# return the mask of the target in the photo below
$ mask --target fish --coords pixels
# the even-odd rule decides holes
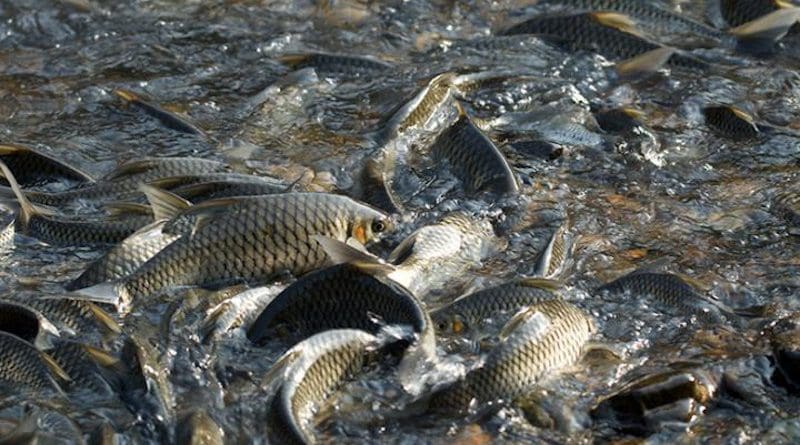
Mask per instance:
[[[453,90],[452,83],[455,77],[455,73],[446,72],[433,77],[424,88],[417,92],[413,98],[398,108],[382,125],[382,129],[379,133],[377,140],[384,143],[412,129],[427,129],[439,123],[437,119],[439,113],[443,108],[453,97]]]
[[[36,347],[41,349],[45,349],[50,346],[52,338],[59,337],[60,335],[58,328],[38,311],[26,305],[8,301],[0,301],[0,331],[14,335],[32,344]]]
[[[596,52],[613,61],[630,60],[658,50],[656,61],[664,57],[664,46],[642,37],[632,20],[624,14],[608,12],[592,12],[573,14],[548,14],[535,17],[512,26],[503,32],[502,35],[528,34],[539,35],[573,51],[583,50]],[[707,70],[710,64],[688,55],[676,51],[668,56],[666,65],[694,70]],[[636,71],[641,70],[641,64],[637,64]],[[631,71],[630,66],[625,71]]]
[[[298,344],[283,355],[268,373],[269,380],[279,381],[280,385],[272,399],[268,423],[268,433],[271,441],[284,444],[311,444],[316,443],[313,427],[315,422],[314,418],[320,407],[338,388],[357,375],[367,361],[366,357],[370,350],[379,346],[380,340],[375,336],[363,331],[351,329],[334,329],[317,334]]]
[[[148,185],[170,191],[176,195],[193,203],[197,203],[209,200],[237,196],[245,196],[284,193],[291,191],[292,185],[276,179],[249,175],[229,173],[174,177],[149,182]],[[183,184],[176,187],[167,187],[168,183]]]
[[[36,391],[51,391],[63,394],[62,384],[69,382],[70,377],[55,361],[50,355],[37,349],[34,345],[12,334],[0,331],[0,355],[4,358],[0,364],[0,385],[4,386],[7,390],[18,391],[24,388]]]
[[[724,42],[727,36],[722,32],[709,26],[681,15],[656,2],[648,2],[637,0],[550,0],[541,3],[542,5],[555,4],[568,7],[574,10],[591,11],[613,11],[631,16],[636,19],[638,25],[646,29],[650,29],[662,35],[669,36],[677,33],[698,35],[713,42]]]
[[[409,290],[418,297],[422,298],[432,290],[437,289],[458,278],[466,271],[479,265],[481,260],[497,251],[501,244],[500,240],[495,234],[490,222],[461,211],[455,211],[447,214],[433,224],[421,227],[404,239],[390,254],[386,261],[364,251],[345,244],[340,241],[317,238],[333,264],[352,263],[384,275]]]
[[[203,131],[183,118],[174,113],[167,111],[143,98],[139,94],[123,89],[116,89],[113,93],[127,103],[141,110],[146,114],[158,120],[164,127],[183,133],[201,136],[206,136]]]
[[[367,56],[313,52],[308,53],[286,54],[278,57],[278,61],[294,69],[301,69],[311,67],[321,76],[328,77],[351,79],[365,77],[370,78],[385,73],[393,68],[392,64],[371,56]]]
[[[176,430],[176,443],[191,445],[224,445],[224,432],[204,408],[198,408],[187,413],[180,417]]]
[[[7,143],[0,143],[0,161],[4,162],[12,171],[22,187],[31,187],[50,182],[66,182],[74,184],[88,184],[94,182],[94,178],[87,173],[75,167],[31,147],[19,144]]]
[[[536,257],[533,272],[534,276],[546,278],[554,278],[562,272],[570,255],[570,248],[571,246],[568,231],[568,221],[566,221],[554,231],[544,247]]]
[[[95,245],[114,244],[120,242],[140,228],[153,220],[150,207],[133,203],[120,203],[112,205],[106,205],[112,215],[105,217],[99,217],[90,219],[65,216],[52,209],[33,204],[22,190],[8,167],[0,160],[0,170],[9,182],[17,198],[20,209],[20,214],[16,221],[16,227],[19,233],[33,237],[43,242],[53,245]]]
[[[439,162],[444,161],[448,163],[451,170],[463,183],[468,193],[473,194],[484,191],[488,191],[500,195],[519,193],[519,185],[514,172],[503,154],[491,140],[479,129],[473,124],[461,105],[456,101],[459,116],[456,122],[439,135],[430,149],[434,161]]]
[[[592,418],[610,423],[612,427],[634,435],[646,435],[661,428],[663,423],[689,423],[698,413],[702,412],[704,406],[713,400],[721,379],[705,369],[691,369],[684,371],[670,370],[647,375],[633,380],[614,390],[612,394],[603,398],[591,411]]]
[[[394,153],[388,150],[382,150],[376,154],[365,159],[357,181],[354,186],[353,193],[364,202],[390,213],[402,213],[402,206],[398,199],[392,191],[391,186],[394,173],[394,164],[395,160]]]
[[[627,107],[616,108],[596,111],[593,115],[599,127],[606,132],[620,134],[627,134],[644,125],[641,121],[642,113],[634,108]]]
[[[713,302],[706,298],[682,278],[676,274],[651,272],[644,270],[637,270],[599,287],[596,292],[605,292],[613,294],[629,294],[635,298],[647,297],[652,298],[666,308],[676,311],[680,314],[695,315],[700,320],[707,323],[719,323],[725,319],[720,308],[724,307],[721,303]],[[729,308],[725,312],[732,312]]]
[[[702,110],[707,125],[720,135],[724,137],[739,140],[752,140],[761,136],[762,132],[752,115],[732,105],[714,105],[705,107]]]
[[[782,0],[716,0],[712,3],[719,8],[719,12],[726,23],[732,27],[737,27],[765,16],[781,9],[788,9],[796,6],[788,1]]]
[[[26,306],[41,314],[58,328],[59,333],[66,333],[75,335],[89,332],[99,327],[106,331],[119,334],[122,330],[115,320],[105,311],[93,303],[60,296],[41,296],[19,295],[3,295],[2,299],[11,303]]]
[[[490,319],[499,325],[503,325],[512,316],[524,307],[543,301],[558,298],[554,291],[558,286],[557,282],[539,279],[521,279],[483,289],[462,296],[447,305],[433,311],[430,315],[438,334],[461,335],[472,333],[481,328],[486,321]]]
[[[215,334],[223,333],[235,327],[246,326],[251,326],[253,321],[259,316],[267,305],[274,300],[277,294],[274,288],[270,286],[262,286],[243,291],[221,302],[208,310],[200,330],[202,342],[208,344]]]
[[[298,341],[325,330],[344,328],[359,329],[375,334],[385,325],[402,324],[411,326],[415,332],[432,340],[433,333],[430,319],[421,302],[406,289],[394,282],[373,275],[355,265],[344,263],[325,268],[305,275],[277,295],[261,312],[247,331],[247,337],[256,344],[261,344],[278,337],[288,335]]]
[[[510,403],[533,388],[540,382],[560,369],[574,364],[580,357],[585,345],[594,329],[594,323],[579,308],[560,299],[553,299],[538,302],[523,309],[510,320],[501,333],[503,342],[489,353],[482,365],[467,372],[464,377],[429,395],[428,408],[433,412],[445,414],[462,414],[468,412],[471,405],[483,408],[493,405]]]
[[[191,207],[189,211],[198,218],[190,235],[183,235],[151,258],[131,275],[120,280],[74,291],[81,295],[125,307],[134,300],[175,285],[188,285],[204,287],[221,286],[235,282],[262,283],[285,273],[299,275],[322,266],[326,255],[311,237],[315,235],[327,235],[343,241],[351,237],[366,244],[394,227],[388,215],[344,196],[320,193],[290,193],[247,197],[239,197],[208,201]]]
[[[147,157],[140,159],[125,162],[107,174],[99,178],[95,182],[76,187],[62,192],[48,192],[28,191],[24,192],[32,203],[56,206],[79,200],[98,202],[132,200],[142,196],[137,186],[161,179],[171,177],[227,172],[231,167],[223,162],[191,157]]]

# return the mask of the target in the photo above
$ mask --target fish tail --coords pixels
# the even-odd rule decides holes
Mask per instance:
[[[125,313],[132,299],[132,296],[125,282],[104,282],[96,285],[81,289],[75,290],[74,293],[81,299],[96,303],[108,304],[115,306],[120,313]]]
[[[38,214],[46,214],[51,212],[35,205],[28,200],[10,169],[4,162],[0,161],[0,170],[7,181],[8,181],[20,207],[20,218],[23,225],[27,225],[33,215]]]

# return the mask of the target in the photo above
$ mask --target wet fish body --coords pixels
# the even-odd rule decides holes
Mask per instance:
[[[115,90],[114,93],[128,103],[140,109],[148,115],[156,119],[164,126],[169,129],[188,134],[203,136],[204,132],[183,118],[174,113],[167,111],[134,93],[126,90]]]
[[[556,276],[563,270],[564,266],[568,259],[570,246],[567,231],[567,224],[566,222],[555,230],[546,244],[537,256],[534,267],[534,275],[545,278],[552,278]]]
[[[49,320],[36,310],[28,306],[14,302],[6,301],[0,301],[0,331],[14,335],[32,344],[37,347],[42,348],[49,346],[51,337],[55,337],[59,336],[58,330]]]
[[[29,307],[37,311],[62,330],[66,329],[74,334],[90,332],[100,327],[114,331],[119,331],[119,327],[110,315],[92,303],[71,298],[50,296],[45,297],[25,296],[8,296],[9,301]]]
[[[496,322],[503,323],[523,307],[532,305],[541,301],[558,298],[553,292],[529,280],[521,280],[483,289],[460,297],[451,303],[432,312],[431,317],[438,331],[457,334],[469,332],[479,328],[486,320],[491,319]]]
[[[678,276],[673,274],[635,271],[629,274],[619,278],[598,288],[598,292],[608,292],[614,294],[629,294],[633,297],[646,296],[654,299],[665,307],[676,310],[682,314],[692,314],[707,322],[720,322],[723,318],[719,308],[701,295],[691,286]]]
[[[21,228],[20,232],[46,243],[59,246],[88,245],[109,245],[121,242],[142,227],[152,222],[152,215],[147,213],[132,213],[104,218],[86,219],[70,217],[35,214],[29,221],[26,227]]]
[[[518,193],[519,189],[515,174],[509,165],[505,157],[490,139],[473,124],[460,107],[461,112],[457,121],[438,136],[430,150],[435,161],[446,160],[454,174],[462,181],[468,193],[477,193],[483,191],[487,191],[498,194]]]
[[[58,340],[48,352],[55,361],[72,378],[67,388],[71,391],[75,390],[88,389],[98,394],[109,395],[115,394],[117,382],[113,380],[109,381],[105,376],[112,377],[111,371],[103,372],[92,354],[101,355],[110,362],[117,360],[105,352],[93,347],[69,340]]]
[[[321,76],[330,77],[355,78],[376,76],[384,73],[393,68],[393,65],[373,57],[313,52],[314,53],[296,54],[289,54],[279,57],[280,61],[294,69],[301,69],[311,67]]]
[[[752,140],[757,138],[762,135],[761,129],[754,121],[753,117],[747,113],[735,107],[723,105],[724,106],[709,106],[702,109],[706,124],[722,136],[738,140]]]
[[[310,444],[316,442],[313,430],[313,419],[316,409],[342,385],[361,370],[369,347],[378,344],[378,338],[361,330],[342,329],[327,331],[316,335],[299,344],[285,354],[284,359],[296,356],[283,373],[283,381],[272,402],[270,437],[278,443],[287,443]]]
[[[502,343],[490,352],[483,365],[468,372],[462,379],[434,394],[431,400],[431,407],[437,412],[463,412],[467,410],[473,399],[477,400],[479,409],[494,401],[510,402],[531,389],[539,382],[561,368],[571,365],[579,359],[584,345],[588,340],[593,329],[592,321],[576,306],[559,299],[537,302],[517,316],[519,324]]]
[[[55,193],[39,192],[26,192],[26,196],[34,203],[50,205],[57,205],[80,199],[95,201],[122,200],[131,199],[141,195],[138,189],[138,185],[161,179],[171,177],[224,172],[230,168],[225,164],[217,161],[198,158],[182,157],[165,157],[163,158],[147,158],[126,162],[95,182],[62,192]]]
[[[254,283],[265,282],[283,273],[298,275],[322,266],[326,255],[311,237],[315,235],[329,236],[343,241],[350,236],[366,243],[391,226],[387,215],[344,196],[316,193],[296,193],[232,198],[207,202],[191,208],[193,212],[207,212],[204,222],[189,236],[184,236],[170,244],[140,267],[134,274],[108,287],[83,289],[79,293],[104,300],[125,303],[175,285],[220,286],[236,281]]]
[[[265,308],[248,330],[248,337],[253,342],[262,343],[282,333],[290,335],[298,341],[317,333],[331,329],[359,329],[376,334],[382,325],[403,324],[410,326],[418,333],[432,336],[430,320],[421,303],[406,289],[390,280],[381,279],[350,264],[340,264],[305,275],[284,290]]]
[[[453,91],[452,84],[455,74],[451,73],[443,73],[432,78],[426,86],[409,101],[403,105],[384,123],[378,141],[384,143],[400,135],[404,135],[409,129],[424,129],[430,127],[446,103],[452,99]]]
[[[4,207],[0,207],[0,249],[5,249],[13,247],[16,221],[14,212],[9,209]]]
[[[582,13],[569,15],[559,14],[538,16],[513,26],[504,32],[503,35],[526,34],[535,34],[551,40],[573,52],[581,50],[596,52],[613,61],[627,60],[661,48],[662,46],[637,35],[604,23],[605,19],[603,13]],[[674,53],[668,58],[667,64],[676,67],[699,70],[708,69],[708,64],[695,58],[678,53]]]
[[[0,160],[7,164],[23,187],[29,187],[51,182],[68,182],[80,184],[86,184],[95,181],[91,176],[77,168],[31,147],[18,144],[0,144]]]
[[[215,334],[221,334],[235,327],[250,326],[255,319],[276,296],[276,289],[266,286],[246,290],[220,303],[209,310],[201,328],[201,336],[206,343]]]
[[[4,357],[0,365],[0,384],[4,384],[7,389],[18,389],[22,386],[39,391],[51,390],[60,391],[60,387],[49,370],[59,368],[48,355],[38,350],[34,346],[14,335],[4,332],[0,332],[0,356]],[[61,371],[62,376],[66,376],[62,369]]]
[[[664,35],[671,35],[677,32],[693,34],[718,41],[722,41],[726,38],[725,34],[713,28],[685,17],[657,3],[638,0],[550,0],[542,4],[557,4],[569,7],[574,10],[591,11],[614,11],[626,14],[634,18],[644,27],[653,29]]]

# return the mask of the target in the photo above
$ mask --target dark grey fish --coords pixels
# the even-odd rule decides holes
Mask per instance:
[[[430,150],[435,161],[446,161],[455,175],[462,181],[468,193],[475,193],[486,191],[498,194],[505,194],[516,193],[520,190],[515,174],[502,153],[489,138],[474,125],[459,104],[459,119],[438,136]]]
[[[725,105],[704,107],[702,111],[704,115],[706,124],[723,137],[739,140],[750,140],[755,139],[763,134],[751,115],[733,106]]]
[[[503,324],[522,308],[546,300],[558,298],[553,292],[557,283],[539,279],[524,279],[480,290],[460,297],[448,305],[431,312],[431,317],[439,333],[454,334],[465,334],[478,330],[486,320],[490,319],[499,325]]]
[[[362,56],[314,52],[302,54],[289,54],[281,56],[277,59],[293,69],[301,69],[311,67],[320,75],[326,77],[355,78],[368,78],[382,74],[392,69],[393,65],[371,56]]]
[[[6,386],[6,390],[20,390],[20,386],[39,391],[52,390],[62,392],[59,382],[66,382],[70,380],[69,376],[54,360],[51,356],[37,349],[31,344],[14,335],[4,332],[0,332],[0,355],[3,359],[0,363],[0,385]]]
[[[794,6],[790,3],[783,0],[715,0],[719,5],[719,11],[726,22],[732,27],[739,26],[757,19],[780,9]]]
[[[706,322],[716,323],[725,320],[720,310],[723,305],[713,303],[700,294],[690,285],[679,276],[668,273],[658,273],[643,271],[635,271],[629,274],[619,278],[598,288],[597,292],[606,292],[614,294],[628,294],[635,298],[646,297],[652,298],[666,308],[677,310],[679,314],[694,315]]]
[[[163,126],[176,131],[189,134],[204,136],[204,132],[183,118],[171,112],[164,110],[144,99],[137,94],[127,90],[117,89],[113,93],[126,102],[140,109],[150,116],[158,120]]]
[[[532,389],[538,383],[564,367],[571,365],[579,359],[584,346],[594,328],[591,319],[575,306],[560,299],[554,299],[535,303],[517,314],[504,329],[505,335],[501,333],[505,340],[490,352],[482,365],[468,372],[463,378],[435,393],[430,398],[429,405],[434,411],[446,413],[465,413],[475,399],[478,409],[484,408],[491,402],[508,403]]]
[[[111,332],[119,333],[122,329],[110,315],[93,303],[64,297],[19,295],[13,294],[3,297],[4,300],[29,307],[40,313],[63,331],[67,331],[74,335],[89,332],[100,327]]]
[[[248,338],[255,343],[264,343],[274,338],[288,335],[298,341],[328,329],[351,328],[377,333],[383,325],[402,324],[409,325],[419,334],[433,336],[430,320],[421,303],[406,289],[390,280],[381,279],[351,264],[340,264],[305,275],[285,289],[264,309],[247,331]]]
[[[640,120],[641,114],[634,109],[623,107],[596,111],[593,115],[599,127],[606,132],[618,134],[627,134],[639,127],[644,126]]]
[[[638,0],[547,0],[541,4],[556,4],[569,7],[574,10],[589,11],[614,11],[626,14],[636,19],[642,27],[656,31],[663,35],[671,35],[676,33],[693,34],[715,41],[724,41],[726,36],[723,32],[669,10],[667,6],[658,3]]]
[[[669,371],[643,376],[623,385],[601,401],[591,412],[592,418],[607,422],[614,428],[630,434],[646,435],[660,429],[664,423],[687,423],[701,411],[703,406],[711,402],[716,392],[719,378],[702,369],[684,371]]]
[[[190,210],[195,215],[201,215],[190,235],[183,236],[169,245],[144,264],[133,274],[117,282],[103,284],[78,291],[83,296],[125,306],[133,300],[175,285],[220,286],[234,282],[265,282],[285,273],[299,275],[321,266],[325,261],[325,254],[312,236],[317,235],[329,236],[342,241],[352,237],[360,242],[367,243],[392,227],[387,215],[344,196],[316,193],[294,193],[232,198],[210,201],[193,206]]]
[[[321,404],[346,382],[358,374],[365,362],[365,358],[370,350],[379,346],[378,338],[363,331],[348,329],[336,329],[318,334],[296,345],[279,360],[270,374],[276,374],[273,378],[282,382],[272,401],[268,422],[270,439],[276,443],[289,444],[311,444],[316,442],[313,428],[315,415]]]
[[[628,17],[622,14],[605,12],[595,12],[566,15],[560,14],[538,16],[513,26],[504,32],[503,35],[526,34],[536,34],[574,52],[581,50],[596,52],[613,61],[628,60],[663,48],[662,46],[636,34],[633,25]],[[709,64],[690,56],[675,52],[669,58],[666,63],[671,66],[697,70],[708,70]]]
[[[148,183],[155,180],[171,177],[223,172],[229,170],[229,166],[221,162],[199,158],[183,157],[165,157],[163,158],[146,158],[127,162],[121,165],[95,182],[62,192],[55,193],[39,192],[25,192],[31,202],[49,205],[57,205],[80,199],[92,201],[129,200],[142,196],[138,189],[139,185]]]
[[[375,155],[365,159],[361,172],[355,185],[354,193],[356,197],[364,202],[390,213],[400,213],[402,208],[396,197],[391,189],[392,179],[394,171],[394,157],[390,150],[382,150]]]
[[[194,203],[215,199],[237,196],[246,196],[285,193],[289,191],[292,185],[279,180],[251,175],[227,173],[223,174],[214,174],[197,177],[197,181],[192,178],[178,179],[186,182],[185,184],[175,188],[161,187],[160,181],[150,182],[153,186],[166,189],[183,198]]]
[[[204,408],[199,408],[180,417],[176,430],[176,443],[190,445],[224,445],[224,439],[224,432]]]
[[[17,226],[19,232],[33,237],[52,245],[81,245],[114,244],[123,240],[141,227],[152,221],[152,215],[148,206],[133,204],[120,204],[114,207],[112,216],[92,219],[86,219],[61,215],[50,209],[38,206],[30,202],[8,167],[0,160],[0,169],[5,177],[9,182],[17,198],[20,209]]]
[[[0,161],[6,163],[22,186],[29,187],[51,182],[69,182],[74,184],[89,183],[95,182],[92,177],[79,169],[40,151],[20,144],[0,144]]]

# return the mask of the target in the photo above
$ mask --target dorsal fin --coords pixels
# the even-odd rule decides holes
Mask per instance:
[[[40,351],[39,353],[43,363],[44,363],[51,372],[54,375],[60,380],[64,382],[69,382],[72,380],[68,373],[62,368],[52,356],[44,352]]]
[[[139,188],[146,196],[154,215],[155,221],[164,220],[171,220],[181,213],[192,207],[190,202],[172,193],[155,187],[149,184],[141,184]]]
[[[130,176],[148,171],[157,166],[155,159],[142,159],[140,160],[128,161],[120,165],[110,173],[103,177],[103,180],[108,181],[114,181],[122,179],[128,176]]]
[[[792,26],[800,20],[800,7],[793,7],[786,9],[779,9],[763,16],[734,28],[728,30],[729,33],[741,40],[766,40],[777,41],[783,38]]]
[[[637,28],[636,23],[631,17],[625,14],[614,12],[602,11],[604,12],[593,12],[589,14],[595,21],[604,26],[610,27],[626,33],[642,36],[641,31]]]
[[[550,324],[550,320],[535,307],[537,306],[529,306],[523,308],[519,311],[504,325],[499,334],[499,338],[504,341],[506,339],[516,330],[521,326],[528,323],[536,323],[537,334],[545,330]]]
[[[89,309],[92,313],[96,320],[104,327],[110,331],[118,334],[122,332],[121,328],[117,322],[105,311],[95,304],[87,301],[86,303]]]
[[[622,77],[628,77],[646,73],[654,72],[662,68],[670,58],[676,51],[673,47],[662,47],[644,53],[620,62],[616,64],[616,71]]]
[[[84,344],[81,344],[82,347],[89,356],[98,364],[103,367],[108,368],[117,367],[119,363],[119,359],[108,352],[99,348]]]

